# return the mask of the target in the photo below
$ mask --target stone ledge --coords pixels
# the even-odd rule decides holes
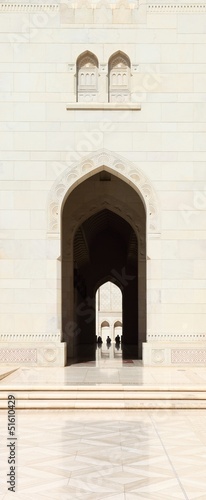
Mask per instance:
[[[89,102],[91,103],[78,102],[74,102],[76,103],[71,103],[67,105],[66,109],[69,110],[110,110],[108,111],[130,110],[134,111],[135,110],[141,110],[141,105],[136,103],[97,103]]]

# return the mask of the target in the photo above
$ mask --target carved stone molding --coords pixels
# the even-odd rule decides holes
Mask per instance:
[[[166,3],[164,4],[160,3],[158,4],[148,4],[147,7],[147,11],[150,13],[169,13],[169,14],[173,13],[177,14],[178,13],[199,13],[206,12],[206,4],[198,3],[200,4],[190,3],[184,3],[180,4],[176,3]]]
[[[204,349],[172,349],[171,352],[171,360],[172,364],[179,364],[181,363],[186,364],[205,364],[206,362],[206,350]]]
[[[156,194],[150,181],[142,171],[131,162],[120,156],[105,150],[100,150],[83,158],[71,168],[69,167],[59,176],[53,185],[49,195],[48,206],[48,236],[60,235],[60,219],[61,209],[65,196],[71,192],[76,186],[80,182],[85,180],[103,169],[111,173],[115,174],[124,181],[132,186],[140,196],[145,206],[147,215],[147,233],[160,233],[160,220],[158,202]]]
[[[18,364],[22,366],[65,366],[66,362],[66,351],[67,347],[65,342],[55,341],[50,341],[39,342],[39,339],[36,340],[32,339],[23,340],[20,342],[17,340],[7,340],[0,343],[0,364]]]
[[[36,349],[14,348],[15,349],[9,348],[7,349],[3,348],[5,349],[0,349],[0,361],[3,363],[23,363],[21,362],[28,363],[32,362],[36,363],[37,359],[37,351]]]
[[[160,364],[162,364],[165,360],[165,356],[164,349],[153,349],[152,352],[152,359],[153,363]]]
[[[52,341],[57,342],[61,340],[60,335],[60,333],[56,334],[43,333],[41,334],[30,333],[26,334],[19,333],[12,334],[14,333],[1,333],[0,336],[0,342],[28,342],[33,342],[31,341],[38,342],[43,342]]]
[[[49,349],[44,349],[43,353],[45,360],[51,363],[53,363],[57,358],[57,354],[55,349],[47,348]]]
[[[52,12],[59,11],[59,4],[50,4],[44,3],[40,4],[24,3],[0,3],[0,13],[3,12],[29,12],[29,13],[45,11],[48,12]]]
[[[206,334],[194,333],[186,332],[188,333],[174,333],[174,330],[173,332],[164,334],[165,333],[148,333],[147,336],[147,341],[153,341],[151,342],[158,341],[162,341],[166,342],[177,341],[185,342],[192,341],[200,341],[200,342],[206,339]]]
[[[130,2],[129,0],[119,0],[113,3],[108,0],[102,0],[94,3],[84,0],[77,0],[73,2],[66,2],[65,2],[48,4],[50,3],[23,3],[19,2],[15,3],[0,3],[0,13],[9,12],[26,12],[31,13],[44,11],[49,12],[58,12],[63,6],[70,11],[80,10],[83,8],[91,12],[96,10],[105,9],[114,11],[125,10],[125,12],[129,10],[131,11],[138,10],[138,2],[135,0]],[[147,5],[147,12],[152,13],[190,13],[199,13],[206,12],[206,4],[200,3],[184,3],[180,4],[176,3],[157,3]],[[113,22],[117,22],[117,20],[113,19]],[[109,22],[108,18],[107,22]]]

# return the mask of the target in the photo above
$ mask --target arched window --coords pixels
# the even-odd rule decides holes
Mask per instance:
[[[78,57],[76,65],[77,87],[76,92],[77,102],[91,102],[97,100],[98,88],[98,61],[96,57],[92,52],[86,51]]]
[[[122,322],[117,320],[114,324],[114,338],[115,336],[115,339],[118,334],[121,340],[122,334]]]
[[[110,326],[108,321],[104,321],[101,323],[101,327],[109,327]]]
[[[114,326],[115,328],[120,327],[122,327],[122,322],[120,321],[116,321],[114,324]]]
[[[120,51],[112,55],[109,60],[109,79],[108,94],[108,98],[109,102],[130,102],[130,86],[131,66],[130,61],[127,55]]]

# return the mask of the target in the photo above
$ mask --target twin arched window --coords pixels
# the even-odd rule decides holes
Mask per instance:
[[[108,102],[126,102],[130,101],[130,86],[131,66],[130,61],[127,55],[120,51],[118,51],[110,57],[108,64]],[[92,52],[87,51],[78,57],[77,62],[76,74],[77,76],[77,86],[76,93],[78,102],[92,102],[98,101],[99,87],[98,83],[99,69],[99,65],[97,57]]]

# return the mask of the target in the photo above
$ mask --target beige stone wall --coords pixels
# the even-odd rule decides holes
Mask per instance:
[[[205,122],[206,110],[206,8],[197,2],[180,4],[157,2],[145,4],[139,1],[139,7],[123,7],[111,8],[107,3],[104,9],[69,8],[70,4],[51,1],[45,8],[43,3],[5,4],[0,4],[0,134],[1,154],[0,169],[1,191],[0,197],[1,245],[0,275],[1,279],[0,320],[1,341],[43,341],[60,342],[60,241],[58,232],[52,235],[48,227],[50,194],[57,179],[81,162],[89,154],[91,159],[97,150],[106,149],[110,154],[123,156],[124,164],[131,161],[130,170],[142,172],[155,193],[161,226],[147,233],[147,308],[147,323],[148,341],[204,341],[206,328],[206,158]],[[75,103],[75,61],[84,50],[93,51],[99,61],[99,80],[106,95],[108,61],[113,52],[121,50],[127,54],[131,62],[131,99],[134,104],[140,104],[142,110],[122,109],[68,109],[70,103]],[[148,194],[145,187],[143,194],[146,204]]]

